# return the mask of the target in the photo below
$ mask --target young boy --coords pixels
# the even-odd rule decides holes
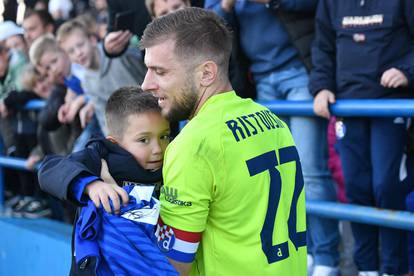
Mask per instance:
[[[64,51],[60,48],[55,39],[52,35],[45,35],[38,38],[31,47],[29,53],[31,63],[35,65],[37,70],[48,77],[53,84],[57,86],[62,85],[67,88],[65,99],[65,103],[58,109],[57,118],[61,124],[70,124],[75,128],[80,128],[75,119],[80,110],[84,105],[86,101],[82,84],[84,83],[84,70],[82,66],[71,62],[69,58]],[[99,135],[101,129],[89,127],[90,128],[85,129],[74,144],[73,151],[77,151],[77,149],[83,149],[87,141],[93,135]]]
[[[161,171],[164,153],[169,141],[170,128],[168,123],[161,115],[156,98],[136,87],[123,87],[114,92],[109,99],[106,108],[106,118],[108,129],[108,136],[104,139],[96,139],[91,141],[85,150],[72,154],[67,157],[57,156],[51,156],[46,158],[39,171],[39,181],[42,189],[63,200],[68,200],[80,206],[89,205],[80,214],[81,218],[85,217],[90,210],[92,203],[100,210],[104,221],[122,218],[104,213],[102,208],[108,213],[123,214],[121,203],[125,206],[128,202],[128,195],[122,186],[129,185],[147,186],[160,182],[162,178]],[[156,275],[164,274],[170,275],[176,273],[154,245],[150,242],[148,248],[140,251],[141,258],[128,258],[135,255],[136,249],[127,252],[121,249],[120,258],[130,260],[125,263],[119,262],[117,265],[142,267],[142,262],[146,262],[146,266],[142,270],[149,269]],[[79,229],[83,224],[78,220],[74,233],[75,247],[72,268],[74,275],[88,271],[92,274],[96,272],[94,263],[99,262],[96,269],[107,269],[116,272],[112,265],[117,261],[112,259],[102,249],[100,258],[81,258],[85,248],[78,242],[83,232]],[[103,182],[101,172],[106,163],[108,167],[108,171],[116,183]],[[114,247],[126,245],[122,241],[123,235],[118,235],[114,243]],[[100,249],[107,247],[108,243],[98,238],[98,242]],[[146,257],[145,250],[151,251],[154,255],[150,258]],[[153,232],[147,236],[150,241]],[[140,250],[144,245],[137,244]],[[125,237],[130,238],[131,234],[126,234]],[[133,228],[130,233],[136,232]],[[124,220],[120,223],[128,223]],[[101,162],[102,158],[106,162]]]
[[[87,29],[83,24],[76,20],[72,20],[63,24],[57,31],[57,40],[60,46],[68,56],[72,63],[79,64],[85,68],[84,82],[81,82],[87,96],[90,100],[80,113],[81,122],[84,126],[94,112],[98,120],[99,124],[105,135],[107,134],[104,117],[105,104],[111,94],[120,87],[140,84],[143,80],[146,72],[146,68],[142,60],[140,53],[137,49],[130,48],[120,56],[116,58],[109,58],[105,56],[102,45],[96,43],[96,38],[88,33]]]

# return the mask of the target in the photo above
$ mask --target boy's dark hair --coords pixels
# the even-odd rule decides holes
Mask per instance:
[[[35,15],[36,16],[39,18],[43,25],[44,26],[46,26],[50,24],[54,26],[55,26],[55,22],[53,18],[49,12],[45,10],[38,10],[28,9],[25,14],[24,17],[24,19],[28,18]]]
[[[218,65],[221,76],[227,76],[228,69],[228,65],[232,48],[232,35],[222,19],[214,13],[200,8],[188,7],[174,12],[153,20],[145,29],[140,45],[141,49],[150,48],[172,38],[175,42],[175,47],[174,51],[175,55],[183,61],[198,62],[208,59],[213,61]]]
[[[130,115],[138,115],[143,113],[152,112],[161,113],[161,109],[158,105],[158,101],[151,93],[143,92],[141,88],[137,86],[129,86],[125,87],[122,87],[116,90],[109,98],[106,105],[105,114],[107,127],[109,131],[109,134],[113,135],[119,138],[123,136],[127,124],[127,120]]]

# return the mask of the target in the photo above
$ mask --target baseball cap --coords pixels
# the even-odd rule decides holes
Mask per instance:
[[[2,41],[12,36],[17,35],[23,35],[24,32],[23,28],[22,28],[17,25],[12,21],[5,21],[0,23],[0,41]]]

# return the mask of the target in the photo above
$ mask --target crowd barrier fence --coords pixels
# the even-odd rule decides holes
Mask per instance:
[[[319,201],[307,201],[306,208],[308,214],[316,215],[339,220],[346,220],[363,223],[390,227],[408,230],[414,230],[414,214],[406,211],[396,211],[339,203]],[[414,100],[408,99],[403,99],[381,100],[377,99],[375,100],[338,100],[330,108],[332,114],[337,116],[370,117],[414,117]],[[292,101],[276,100],[268,102],[258,102],[268,107],[272,111],[279,116],[315,116],[313,110],[312,101]],[[4,186],[3,167],[25,170],[25,159],[0,156],[0,208],[2,208],[4,203]],[[35,100],[28,103],[25,108],[32,109],[38,109],[44,106],[44,102]]]

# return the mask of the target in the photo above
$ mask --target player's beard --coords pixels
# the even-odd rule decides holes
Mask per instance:
[[[198,91],[194,82],[188,75],[185,83],[185,87],[180,90],[179,96],[172,101],[170,110],[166,113],[164,115],[168,121],[173,122],[177,122],[183,120],[189,119],[193,114],[196,107],[198,101],[199,95]]]

